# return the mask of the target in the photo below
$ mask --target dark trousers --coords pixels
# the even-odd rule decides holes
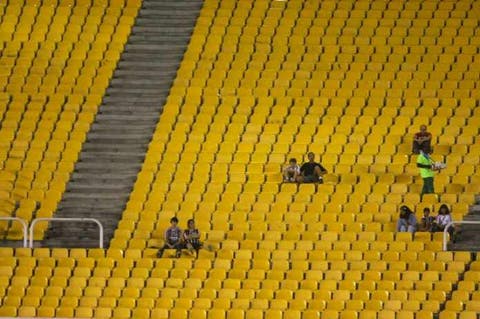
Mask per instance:
[[[181,251],[184,247],[183,243],[181,242],[176,242],[178,243],[174,243],[170,244],[174,247],[171,247],[166,244],[161,248],[159,250],[157,254],[157,257],[160,258],[163,256],[163,253],[165,249],[176,249],[176,257],[180,257],[181,253]]]
[[[428,178],[423,178],[423,182],[424,182],[421,195],[426,194],[430,194],[434,193],[434,182],[433,177],[426,177]]]

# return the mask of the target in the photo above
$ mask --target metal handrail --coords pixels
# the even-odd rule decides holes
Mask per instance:
[[[28,234],[28,230],[27,232],[28,227],[26,221],[20,218],[16,217],[0,217],[0,220],[8,220],[17,221],[21,223],[22,224],[23,232],[23,247],[25,248],[29,247],[27,246]]]
[[[99,228],[99,248],[103,248],[103,244],[104,230],[103,226],[99,220],[92,218],[37,218],[32,220],[30,227],[30,240],[29,244],[30,248],[33,248],[33,233],[34,227],[38,221],[63,221],[70,222],[74,221],[87,222],[93,222],[97,224]]]
[[[451,227],[455,224],[480,224],[480,221],[450,221],[445,227],[443,233],[443,251],[447,251],[447,237],[448,229]]]

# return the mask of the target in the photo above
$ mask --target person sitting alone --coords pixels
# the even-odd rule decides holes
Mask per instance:
[[[182,230],[178,226],[178,218],[173,216],[170,220],[171,226],[166,230],[164,235],[165,243],[163,247],[158,251],[157,256],[159,258],[161,258],[165,249],[176,249],[176,253],[175,257],[178,258],[181,256],[181,251],[183,247],[182,234]]]
[[[284,182],[296,182],[298,177],[300,173],[300,167],[297,163],[297,162],[296,158],[291,158],[288,165],[284,168],[283,173],[283,178]]]
[[[417,226],[417,221],[414,213],[407,206],[403,205],[400,210],[400,216],[398,221],[397,222],[397,232],[406,232],[415,233]]]
[[[414,154],[419,154],[421,149],[424,153],[429,154],[432,152],[431,145],[432,134],[428,132],[427,133],[427,128],[425,124],[420,126],[420,131],[415,134],[414,136],[412,150]]]
[[[300,173],[297,177],[297,183],[323,183],[322,175],[326,174],[327,170],[320,164],[315,162],[315,156],[313,152],[310,152],[307,154],[308,158],[308,162],[304,163],[300,168]]]
[[[200,240],[200,231],[195,227],[195,223],[194,219],[189,219],[187,223],[187,228],[183,233],[183,239],[186,247],[192,255],[193,255],[195,251],[198,258],[198,254],[199,250],[204,246]]]
[[[431,210],[430,212],[430,208],[426,207],[425,207],[423,211],[423,216],[420,223],[419,228],[420,231],[429,232],[431,232],[433,229],[435,218],[432,216],[430,216]]]

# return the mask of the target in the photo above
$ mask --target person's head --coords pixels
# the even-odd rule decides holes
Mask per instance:
[[[309,162],[314,162],[315,156],[313,152],[309,152],[307,155]]]
[[[439,209],[439,214],[442,215],[446,215],[450,214],[450,212],[448,206],[446,204],[442,204]]]
[[[411,211],[407,206],[403,205],[402,205],[400,209],[400,218],[406,218],[410,215]]]
[[[172,217],[170,220],[170,222],[172,226],[176,226],[178,223],[178,218],[176,217]]]
[[[420,128],[420,132],[424,133],[427,132],[427,128],[426,125],[421,125]]]
[[[297,161],[296,158],[290,158],[289,161],[289,165],[292,166],[293,166],[297,165]]]
[[[430,213],[431,213],[430,208],[426,207],[423,209],[423,213],[424,217],[429,217]]]
[[[194,229],[195,227],[195,223],[194,219],[189,219],[187,223],[188,228],[190,229]]]

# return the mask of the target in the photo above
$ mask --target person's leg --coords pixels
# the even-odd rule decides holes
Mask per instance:
[[[318,180],[316,176],[314,175],[307,175],[309,176],[304,176],[303,178],[303,182],[306,183],[313,183],[317,181]]]
[[[288,169],[284,169],[283,175],[284,179],[284,182],[286,182],[290,181],[290,174]]]
[[[412,148],[412,152],[415,154],[419,154],[420,146],[418,142],[417,141],[413,141]]]
[[[299,183],[304,183],[304,176],[300,175],[298,175],[296,179],[296,182]]]
[[[410,225],[409,225],[407,229],[407,231],[411,233],[415,233],[415,227],[414,227]]]
[[[314,178],[317,180],[314,182],[318,182],[321,181],[322,177],[321,176],[321,172],[320,167],[316,166],[314,170]]]
[[[427,179],[426,177],[427,187],[427,193],[429,194],[433,194],[434,192],[434,182],[433,177],[428,177]]]
[[[179,242],[174,245],[174,249],[176,249],[176,252],[175,257],[178,258],[181,256],[181,252],[184,247],[185,249],[185,245],[181,242]]]
[[[428,194],[433,194],[434,192],[433,181],[433,177],[426,177],[428,178],[423,178],[423,186],[421,195]]]
[[[157,253],[157,257],[160,258],[163,256],[164,251],[167,247],[165,244],[162,248],[161,247]]]
[[[422,143],[422,148],[425,153],[430,154],[432,153],[432,149],[431,146],[430,141],[426,141]]]

